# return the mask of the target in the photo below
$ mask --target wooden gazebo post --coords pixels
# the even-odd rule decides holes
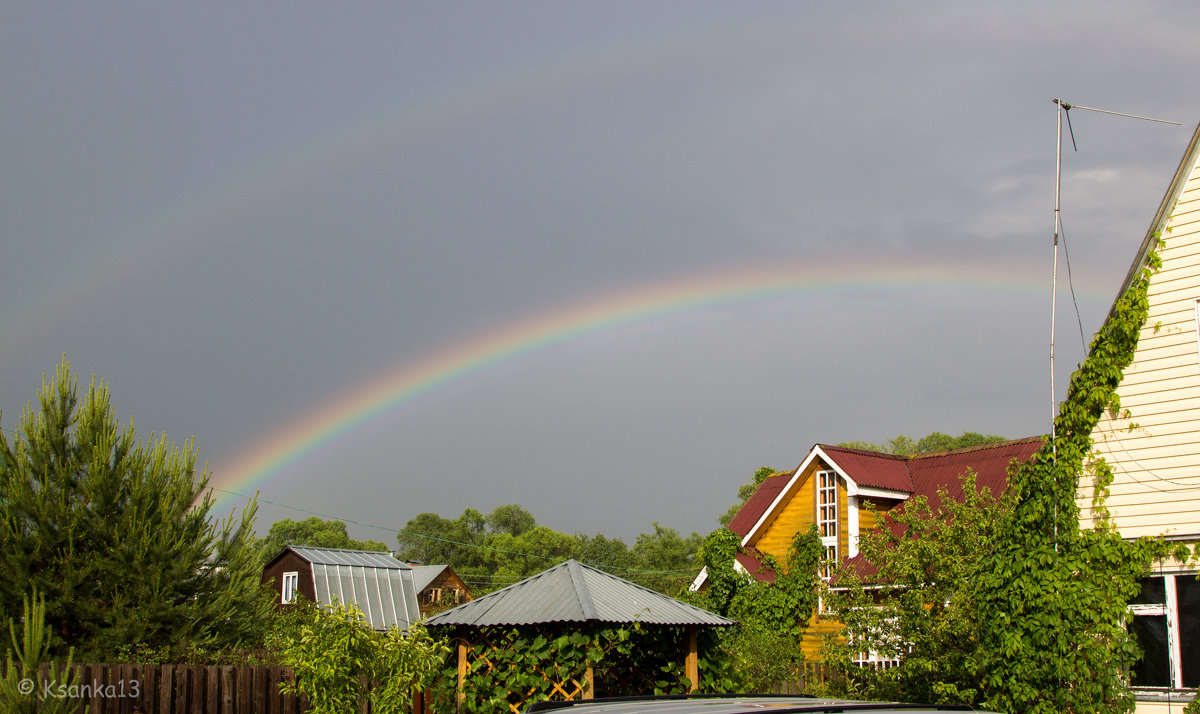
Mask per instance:
[[[698,657],[698,637],[697,626],[693,625],[688,625],[685,629],[687,644],[687,650],[685,658],[685,675],[691,683],[689,692],[695,692],[699,686]]]
[[[590,660],[588,660],[585,672],[585,680],[581,698],[585,700],[595,699],[595,690],[594,667]]]
[[[465,678],[467,670],[467,647],[464,628],[459,628],[457,640],[457,669],[456,710],[460,709],[465,700]]]

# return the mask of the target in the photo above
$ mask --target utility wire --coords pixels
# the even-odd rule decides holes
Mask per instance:
[[[1062,222],[1060,213],[1059,221],[1060,231],[1060,236],[1064,251],[1064,260],[1066,264],[1068,284],[1077,320],[1081,342],[1085,355],[1087,351],[1086,340],[1082,326],[1080,311],[1073,285],[1069,255],[1065,233],[1065,228]]]

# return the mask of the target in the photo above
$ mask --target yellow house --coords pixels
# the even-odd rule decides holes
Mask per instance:
[[[1093,458],[1106,461],[1114,476],[1106,503],[1114,525],[1123,537],[1160,536],[1195,548],[1200,541],[1200,261],[1200,133],[1198,127],[1117,296],[1123,293],[1158,249],[1162,268],[1151,277],[1148,291],[1149,315],[1141,329],[1135,354],[1116,391],[1121,405],[1117,413],[1105,413],[1093,432]],[[1157,565],[1137,602],[1131,605],[1131,626],[1146,655],[1132,674],[1140,713],[1182,711],[1179,695],[1200,686],[1200,584],[1195,561],[1171,561]],[[1093,510],[1094,477],[1081,478],[1077,498],[1081,511],[1081,527],[1093,525],[1098,514]]]
[[[797,469],[766,478],[727,527],[740,536],[743,550],[734,566],[762,580],[772,580],[773,574],[763,570],[759,559],[764,552],[783,562],[794,535],[816,524],[827,554],[821,577],[828,578],[837,565],[858,554],[859,538],[875,527],[876,519],[865,504],[872,503],[879,514],[899,507],[912,496],[923,495],[935,504],[938,490],[944,488],[953,496],[961,495],[960,477],[970,468],[976,473],[977,487],[988,487],[995,495],[1006,489],[1009,463],[1027,460],[1043,446],[1042,436],[935,453],[901,456],[820,444],[813,447]],[[839,624],[817,613],[800,645],[806,656],[816,656],[821,634],[836,630]],[[707,575],[703,570],[693,583],[693,590],[703,587]]]

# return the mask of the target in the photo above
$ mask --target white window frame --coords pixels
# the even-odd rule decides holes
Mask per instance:
[[[294,600],[298,592],[299,576],[298,570],[282,573],[281,594],[281,603],[288,604]]]
[[[821,580],[829,581],[838,561],[838,541],[839,519],[837,476],[834,470],[821,470],[814,474],[816,490],[816,521],[821,542],[825,550],[820,568]],[[831,518],[826,514],[832,514]]]
[[[1164,604],[1134,604],[1128,606],[1128,613],[1133,616],[1165,616],[1167,628],[1168,684],[1164,689],[1175,690],[1182,689],[1183,675],[1182,652],[1180,638],[1180,616],[1175,582],[1177,578],[1196,578],[1196,573],[1180,573],[1158,573],[1151,575],[1149,579],[1162,578],[1164,590]],[[1161,691],[1165,687],[1155,686],[1135,686],[1134,690],[1151,691]]]

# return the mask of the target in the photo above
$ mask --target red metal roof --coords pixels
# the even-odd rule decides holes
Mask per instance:
[[[1044,443],[1044,437],[1039,436],[937,453],[914,455],[906,459],[914,484],[913,496],[924,496],[935,511],[941,503],[937,491],[944,488],[952,498],[959,499],[963,496],[960,477],[970,468],[976,473],[976,486],[981,490],[986,486],[995,497],[1008,488],[1008,468],[1014,460],[1020,463],[1026,462],[1040,450]],[[843,575],[849,570],[857,571],[860,577],[868,578],[875,574],[876,568],[859,554],[843,562],[839,569]],[[889,519],[889,527],[896,533],[902,532],[902,526]],[[907,501],[899,504],[893,511],[900,512],[906,507]]]
[[[913,491],[913,483],[905,457],[857,449],[824,445],[819,445],[820,449],[847,475],[859,486],[879,488],[897,491],[909,492]]]
[[[962,496],[960,477],[969,468],[975,471],[977,487],[988,487],[996,497],[1008,487],[1008,467],[1014,459],[1021,463],[1028,460],[1043,446],[1044,438],[1040,436],[943,452],[915,455],[909,458],[909,467],[914,483],[914,495],[926,495],[932,508],[937,506],[937,491],[944,486],[956,500]]]
[[[740,537],[744,537],[763,515],[785,486],[795,470],[774,475],[761,482],[752,496],[745,502],[727,527]]]
[[[756,549],[752,547],[748,547],[735,556],[737,562],[741,564],[751,576],[753,576],[757,581],[770,583],[775,581],[776,577],[776,573],[772,570],[765,568],[762,559],[762,554]]]
[[[988,487],[995,496],[1007,488],[1009,467],[1012,461],[1024,462],[1030,459],[1043,445],[1044,437],[1038,436],[936,453],[900,456],[844,447],[817,445],[826,456],[859,486],[892,490],[926,497],[932,508],[939,506],[937,491],[944,487],[953,498],[962,498],[960,477],[969,469],[975,470],[977,487]],[[759,521],[795,474],[794,470],[772,476],[764,480],[727,527],[743,539]],[[759,580],[773,579],[773,574],[763,570],[759,553],[751,548],[737,556],[739,562]],[[849,564],[865,569],[864,574],[874,569],[856,556]],[[905,508],[902,502],[896,509]]]

